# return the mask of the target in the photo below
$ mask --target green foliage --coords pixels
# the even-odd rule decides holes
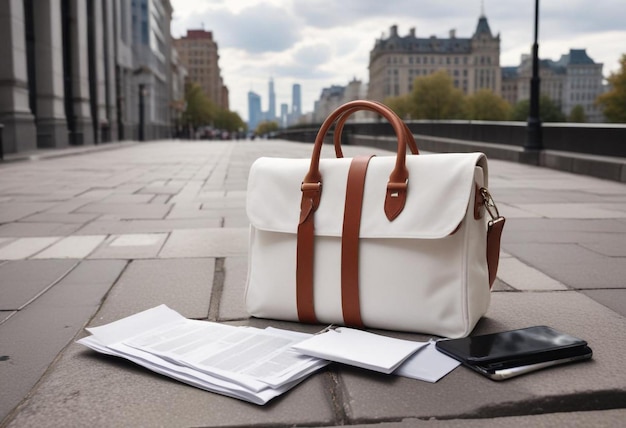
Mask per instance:
[[[547,95],[541,95],[539,103],[539,110],[540,120],[543,122],[565,122],[566,119],[558,104],[554,103]],[[529,115],[530,105],[530,101],[527,99],[518,102],[513,108],[511,115],[511,119],[515,121],[527,121]]]
[[[260,123],[259,123],[255,131],[257,135],[262,135],[277,131],[279,129],[279,125],[277,122],[273,121],[264,121]]]
[[[195,83],[191,83],[186,86],[185,91],[186,108],[182,115],[183,123],[191,125],[195,128],[205,125],[209,125],[212,121],[215,115],[216,108],[203,92],[201,87]]]
[[[601,95],[597,98],[596,103],[603,109],[603,113],[607,121],[617,123],[626,123],[626,54],[623,54],[620,60],[620,70],[611,74],[607,79],[611,88],[610,91]]]
[[[409,95],[411,110],[411,117],[417,119],[431,119],[435,120],[454,119],[458,119],[463,117],[464,105],[464,95],[462,91],[454,87],[452,79],[446,71],[441,70],[428,76],[419,77],[414,80],[413,90]]]
[[[218,109],[215,116],[214,125],[216,128],[233,132],[245,131],[247,129],[247,125],[241,118],[238,113],[223,109]]]
[[[411,115],[412,108],[410,100],[408,96],[398,96],[394,97],[389,97],[384,100],[383,103],[393,110],[398,116],[404,119],[410,119]]]
[[[574,122],[583,123],[587,121],[583,106],[581,105],[577,105],[572,108],[568,120],[570,122]]]
[[[478,120],[501,121],[508,120],[511,112],[511,107],[508,102],[488,89],[482,89],[471,95],[466,97],[465,108],[465,118],[472,120]]]
[[[224,109],[219,108],[212,103],[204,93],[201,87],[196,83],[191,83],[186,86],[185,97],[186,108],[182,115],[182,120],[184,124],[191,125],[196,129],[201,126],[212,126],[218,129],[225,130],[232,132],[237,132],[248,129],[245,123],[237,113]]]

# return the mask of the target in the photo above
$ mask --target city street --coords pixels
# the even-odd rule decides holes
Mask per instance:
[[[245,213],[247,174],[251,163],[260,156],[309,158],[313,145],[276,140],[236,141],[165,141],[144,143],[112,143],[78,151],[42,151],[36,158],[0,163],[0,427],[245,426],[308,426],[461,427],[540,426],[609,427],[623,425],[626,413],[626,184],[493,159],[489,163],[489,188],[506,220],[499,271],[487,316],[479,322],[474,335],[537,325],[548,325],[588,341],[595,354],[592,361],[555,368],[503,382],[493,382],[461,366],[435,384],[333,364],[263,407],[193,388],[114,357],[103,356],[73,342],[86,334],[84,327],[102,325],[163,303],[189,318],[263,327],[272,326],[313,333],[321,327],[249,318],[242,304],[247,268],[248,221]],[[345,156],[374,152],[380,156],[394,153],[363,147],[345,146]],[[406,339],[427,340],[428,336],[382,332]],[[331,146],[323,154],[334,157]]]

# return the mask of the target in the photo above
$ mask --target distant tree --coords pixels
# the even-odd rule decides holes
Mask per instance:
[[[559,106],[555,103],[546,95],[540,96],[539,108],[540,120],[543,122],[565,122],[566,119]],[[528,99],[520,101],[512,108],[511,119],[517,121],[528,121],[530,103]]]
[[[195,130],[200,126],[211,124],[215,116],[215,111],[216,109],[212,103],[204,93],[199,85],[195,83],[189,83],[185,89],[185,96],[186,108],[182,116],[184,123],[193,126]]]
[[[404,119],[410,119],[412,110],[411,101],[408,95],[403,96],[389,97],[382,102],[390,108],[400,117]]]
[[[452,79],[446,71],[441,70],[428,76],[419,77],[414,80],[413,89],[409,96],[411,108],[410,114],[412,118],[441,120],[446,119],[458,119],[463,117],[464,103],[464,96],[462,91],[454,87]]]
[[[626,54],[623,54],[620,60],[620,68],[617,72],[613,72],[607,79],[611,88],[609,92],[604,93],[597,98],[596,103],[603,109],[603,113],[607,121],[617,123],[626,123]]]
[[[214,125],[216,128],[229,131],[230,132],[237,132],[246,130],[247,126],[241,118],[238,113],[234,112],[224,109],[218,109],[215,116]]]
[[[511,111],[511,106],[507,101],[490,90],[486,89],[482,89],[467,97],[465,101],[466,118],[472,120],[480,120],[503,121],[509,118]]]
[[[277,122],[273,121],[264,121],[260,123],[259,123],[255,131],[257,135],[262,135],[277,131],[279,129],[279,125]]]
[[[568,118],[569,123],[570,122],[574,122],[583,123],[587,121],[584,109],[585,108],[581,105],[577,105],[572,108],[572,109]]]

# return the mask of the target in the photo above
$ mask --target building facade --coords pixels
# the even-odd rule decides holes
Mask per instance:
[[[133,77],[129,93],[131,106],[139,106],[130,109],[132,122],[139,124],[135,138],[139,140],[166,138],[171,136],[171,116],[170,103],[172,75],[171,62],[172,41],[170,29],[172,10],[169,0],[132,0],[131,5],[132,27]]]
[[[366,85],[363,85],[356,77],[345,86],[333,85],[327,88],[323,88],[319,99],[314,102],[313,122],[318,123],[322,123],[330,114],[333,111],[344,103],[355,100],[365,98],[367,91]],[[352,119],[362,118],[368,116],[363,112],[357,112],[352,117]]]
[[[3,59],[0,63],[0,123],[4,125],[3,136],[4,153],[18,153],[37,149],[98,144],[116,140],[137,138],[140,121],[140,85],[144,85],[144,121],[146,136],[161,137],[170,136],[170,82],[171,78],[169,28],[172,10],[168,0],[53,0],[38,2],[31,0],[5,0],[0,18],[0,51]]]
[[[200,85],[208,99],[215,105],[224,109],[229,109],[228,96],[228,89],[224,86],[219,65],[218,43],[213,39],[213,32],[202,30],[188,30],[185,36],[178,39],[174,39],[174,46],[178,52],[180,60],[187,70],[188,76],[188,81],[196,83]]]
[[[488,89],[499,95],[501,91],[500,54],[500,35],[493,36],[486,17],[484,15],[479,18],[475,33],[469,38],[456,38],[456,30],[451,30],[448,38],[438,38],[434,36],[427,38],[417,37],[415,28],[411,28],[408,35],[400,36],[396,25],[392,26],[388,37],[377,39],[374,47],[370,53],[369,70],[369,87],[368,98],[382,102],[387,97],[403,96],[411,92],[416,78],[428,75],[440,70],[446,70],[451,77],[455,87],[460,89],[467,95],[482,89]]]
[[[575,106],[582,106],[587,122],[603,122],[604,118],[600,109],[595,103],[596,98],[603,92],[602,77],[603,64],[594,62],[587,54],[585,49],[570,49],[569,53],[563,54],[557,62],[547,59],[539,61],[540,93],[547,96],[560,107],[562,113],[568,118]],[[523,55],[519,66],[502,68],[502,86],[507,89],[502,94],[512,104],[528,99],[530,95],[530,80],[532,76],[532,59],[530,55]]]

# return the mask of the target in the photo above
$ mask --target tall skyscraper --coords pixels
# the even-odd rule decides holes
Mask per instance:
[[[261,121],[262,121],[263,115],[261,108],[261,97],[257,94],[252,91],[248,91],[248,108],[249,112],[248,129],[253,132]]]
[[[294,84],[292,87],[292,109],[291,113],[295,118],[299,117],[302,113],[301,104],[301,84]]]
[[[289,124],[289,108],[287,103],[281,103],[280,114],[280,119],[279,124],[281,128],[286,128]]]
[[[267,119],[270,121],[274,121],[276,118],[276,98],[274,88],[274,83],[273,78],[270,78],[269,85],[269,100],[268,115]]]

